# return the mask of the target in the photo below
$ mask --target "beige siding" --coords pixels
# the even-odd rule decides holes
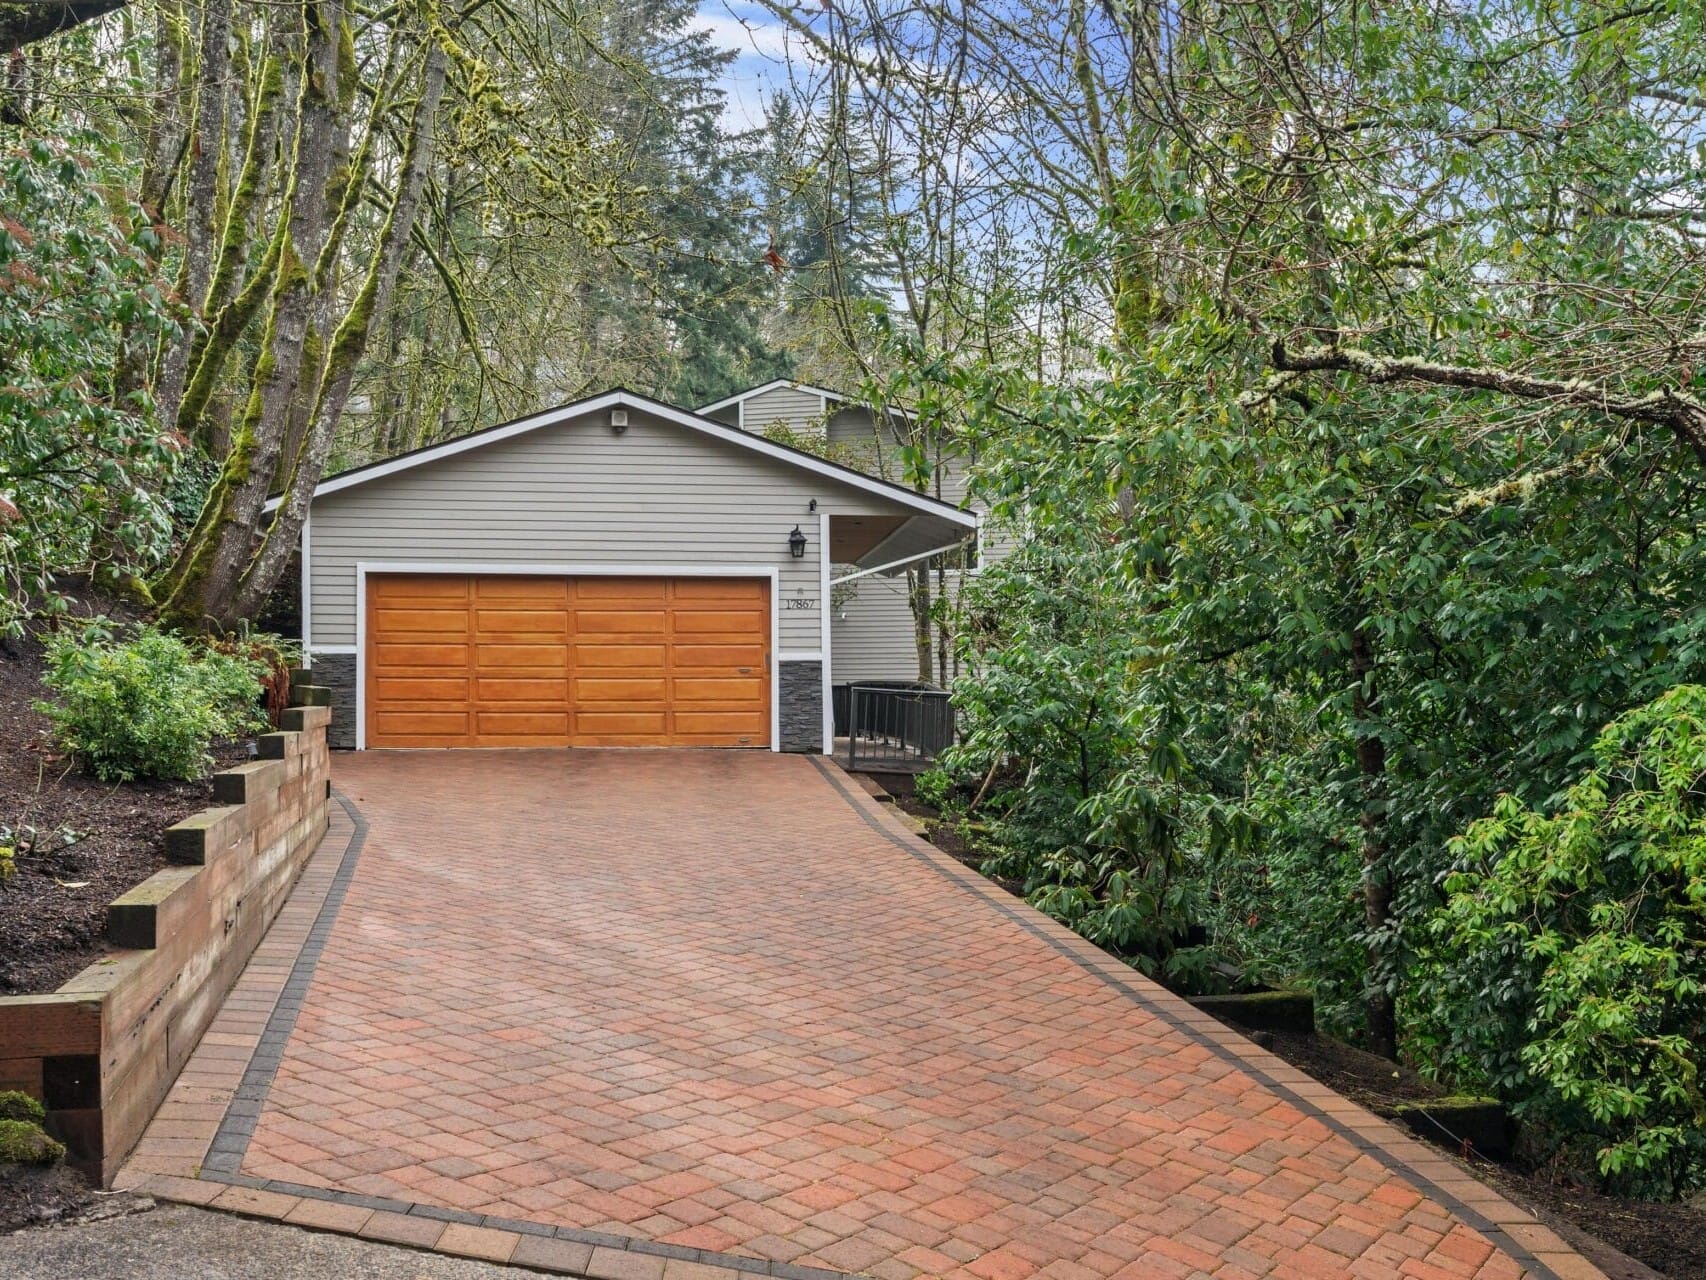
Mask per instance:
[[[916,680],[918,673],[913,621],[905,577],[889,578],[873,575],[849,585],[855,589],[854,596],[835,608],[832,618],[831,679],[835,685],[865,680]]]
[[[741,404],[741,425],[749,432],[761,433],[773,424],[781,423],[793,431],[821,433],[824,408],[823,398],[815,392],[789,387],[778,387],[748,398]]]
[[[832,682],[838,684],[864,680],[915,680],[918,667],[913,634],[913,621],[904,574],[893,579],[874,575],[857,581],[855,595],[834,610],[832,618]],[[832,443],[870,446],[873,456],[882,455],[882,463],[868,468],[878,474],[894,474],[898,468],[898,442],[891,428],[879,442],[872,413],[865,408],[849,407],[838,411],[828,420],[828,435]],[[940,497],[957,505],[965,500],[969,466],[964,455],[947,454],[940,459]],[[986,566],[1006,557],[1016,543],[1013,531],[1004,525],[987,523],[980,531],[980,564]],[[958,597],[959,574],[951,571],[947,576],[949,594]],[[970,508],[982,511],[982,504],[973,501]]]
[[[898,442],[891,428],[878,440],[872,413],[866,408],[848,407],[837,411],[828,420],[828,435],[831,443],[857,447],[864,445],[870,449],[872,461],[865,469],[888,478],[897,478],[899,469]],[[948,453],[939,459],[940,482],[939,491],[933,486],[931,494],[956,505],[966,503],[970,461],[962,454]],[[994,563],[1004,558],[1015,545],[1016,533],[1006,524],[986,523],[981,533],[982,564]],[[983,504],[974,500],[968,504],[971,510],[985,511]]]
[[[831,680],[835,685],[864,680],[917,680],[918,671],[913,618],[907,594],[907,581],[904,574],[891,578],[873,574],[850,585],[857,591],[832,611]],[[950,599],[960,599],[962,573],[950,569],[943,577]],[[938,585],[936,575],[930,575],[933,599]]]
[[[572,421],[470,450],[317,499],[311,512],[312,646],[348,646],[356,641],[356,564],[381,561],[571,565],[730,566],[776,567],[780,571],[779,642],[783,651],[820,651],[823,601],[817,515],[807,511],[811,498],[830,514],[888,514],[896,509],[881,498],[634,412],[625,435],[616,436],[600,421]],[[789,556],[787,536],[796,523],[810,540],[804,559]],[[788,599],[810,603],[807,608],[785,608]]]
[[[864,469],[890,480],[900,480],[901,462],[899,457],[900,441],[892,427],[884,431],[879,440],[871,411],[861,407],[848,407],[837,411],[827,420],[828,437],[831,443],[869,450],[871,461]],[[958,506],[965,499],[968,474],[967,458],[945,450],[935,463],[939,473],[939,489],[934,476],[930,493]]]

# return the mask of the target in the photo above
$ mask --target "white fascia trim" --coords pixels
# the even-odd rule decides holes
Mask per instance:
[[[352,644],[346,645],[318,645],[307,651],[312,655],[354,655],[357,651],[357,646]]]
[[[784,662],[820,661],[824,656],[821,650],[808,651],[804,650],[786,650],[778,653],[778,660]]]
[[[826,757],[833,757],[834,743],[831,668],[831,621],[831,594],[830,515],[826,510],[820,513],[819,530],[820,552],[820,619],[822,750]]]
[[[815,386],[787,379],[774,379],[766,383],[743,390],[721,400],[700,407],[695,411],[702,414],[716,411],[743,402],[747,399],[773,390],[785,388],[815,394],[826,400],[845,401],[846,397],[839,393]]]
[[[780,753],[780,693],[779,568],[774,565],[745,566],[509,563],[505,562],[367,561],[355,562],[356,587],[356,750],[366,750],[366,614],[367,578],[369,574],[430,574],[542,576],[551,577],[625,576],[636,577],[729,577],[762,578],[769,583],[770,653],[779,656],[770,662],[771,752]],[[335,652],[329,645],[320,652]]]
[[[830,585],[838,585],[892,569],[898,568],[951,550],[963,544],[956,542],[911,555],[904,558],[861,570],[832,579]]]
[[[315,499],[546,427],[620,407],[629,408],[724,441],[843,484],[973,529],[977,527],[974,513],[796,451],[740,429],[625,392],[611,392],[572,405],[549,410],[501,427],[481,432],[320,482],[313,491]],[[270,498],[262,511],[269,514],[276,510],[282,498]]]
[[[312,594],[310,532],[311,512],[305,512],[300,532],[300,599],[299,603],[300,625],[300,641],[305,657],[311,650],[311,616]]]

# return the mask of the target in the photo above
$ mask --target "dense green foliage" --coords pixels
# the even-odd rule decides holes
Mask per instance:
[[[97,779],[113,782],[145,778],[184,779],[197,777],[208,765],[211,742],[264,728],[266,721],[260,705],[262,667],[259,663],[143,625],[122,640],[93,627],[78,635],[63,631],[50,641],[45,682],[56,696],[40,708],[52,721],[57,739]]]
[[[1536,808],[1508,794],[1448,846],[1457,866],[1443,882],[1448,898],[1430,917],[1416,959],[1416,1053],[1439,1073],[1518,1100],[1518,1111],[1543,1138],[1583,1150],[1618,1187],[1671,1194],[1699,1184],[1706,1166],[1706,1096],[1700,1074],[1706,1043],[1706,687],[1681,686],[1610,724],[1593,745],[1593,766],[1556,803]]]
[[[155,426],[147,394],[123,390],[121,368],[127,349],[174,333],[173,312],[155,260],[162,247],[161,232],[122,193],[123,164],[99,138],[81,136],[65,141],[0,141],[0,629],[15,631],[28,611],[56,609],[55,575],[96,572],[118,575],[146,572],[171,549],[174,490],[182,441]]]
[[[964,631],[975,675],[956,686],[962,738],[943,764],[969,781],[992,770],[1008,775],[988,794],[989,840],[999,852],[987,869],[1022,881],[1031,903],[1142,968],[1198,988],[1210,984],[1205,948],[1186,945],[1189,927],[1205,918],[1205,880],[1196,870],[1236,835],[1238,816],[1191,776],[1161,704],[1150,697],[1147,640],[1124,613],[1124,594],[1108,571],[1118,549],[1064,532],[1061,542],[1036,540],[972,586]]]

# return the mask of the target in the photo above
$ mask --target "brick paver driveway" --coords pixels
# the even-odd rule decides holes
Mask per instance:
[[[1441,1159],[1311,1083],[932,850],[830,765],[758,752],[375,752],[337,760],[336,783],[369,826],[339,911],[322,919],[323,954],[287,998],[301,1007],[273,1036],[282,1054],[236,1171],[245,1176],[618,1237],[773,1262],[772,1275],[811,1275],[804,1267],[902,1277],[1401,1276],[1597,1275],[1547,1233]],[[658,1269],[663,1250],[624,1255]]]

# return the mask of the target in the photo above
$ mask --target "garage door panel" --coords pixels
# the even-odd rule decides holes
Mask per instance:
[[[403,575],[401,576],[370,579],[370,595],[377,597],[377,592],[382,588],[386,602],[408,605],[438,603],[453,601],[464,602],[468,599],[472,588],[472,580],[459,576]]]
[[[764,667],[764,647],[760,644],[720,644],[676,643],[672,653],[672,670],[679,673],[685,671],[709,671],[747,673],[762,671]]]
[[[748,707],[763,701],[764,681],[754,677],[676,677],[672,680],[673,701],[680,707],[710,702],[719,706]]]
[[[595,576],[576,579],[572,583],[575,598],[581,602],[619,601],[625,604],[646,601],[662,604],[669,596],[671,580],[662,578],[608,577]]]
[[[631,578],[548,579],[501,575],[459,578],[374,575],[369,581],[365,680],[370,746],[760,746],[769,744],[770,696],[768,585],[764,580]]]
[[[569,729],[569,714],[565,711],[506,711],[482,709],[475,714],[476,731],[482,737],[526,736],[531,737],[552,737],[560,741],[567,736]]]
[[[485,642],[476,644],[472,650],[476,672],[481,675],[513,671],[531,674],[567,674],[569,667],[567,649],[561,644],[539,643],[507,643]]]
[[[760,713],[739,713],[724,711],[693,711],[677,710],[674,717],[677,731],[702,736],[710,735],[764,737],[768,732],[767,718]]]
[[[375,725],[383,737],[428,736],[446,738],[463,737],[468,733],[470,716],[464,711],[386,710],[375,713]]]
[[[727,635],[731,637],[745,637],[753,635],[762,619],[761,611],[706,610],[681,610],[674,617],[676,635]]]
[[[661,674],[652,678],[613,678],[581,675],[574,678],[572,692],[576,706],[586,706],[600,704],[667,703],[669,694],[669,679]]]
[[[375,610],[373,616],[375,633],[388,636],[412,636],[462,640],[467,634],[469,621],[465,605],[453,610],[441,607],[435,603],[432,607],[389,608]]]
[[[572,585],[569,580],[560,578],[502,575],[490,575],[471,579],[473,598],[481,602],[530,602],[545,607],[564,608],[568,602]]]
[[[460,709],[468,700],[468,680],[464,677],[405,677],[383,676],[372,681],[371,691],[380,702],[387,705],[454,704]]]
[[[648,670],[662,671],[668,669],[669,649],[665,644],[644,643],[626,644],[607,641],[576,641],[572,646],[572,663],[576,670],[606,670],[615,671]]]
[[[534,703],[556,707],[566,705],[569,698],[569,682],[566,677],[561,679],[481,676],[475,682],[473,702],[480,705],[524,703]]]
[[[660,738],[668,731],[668,714],[665,710],[643,711],[629,710],[625,711],[577,709],[574,714],[575,728],[579,734],[597,736],[622,735]]]
[[[420,672],[440,668],[466,670],[467,650],[465,643],[390,643],[382,642],[373,646],[373,662],[375,670],[383,672],[401,671]]]
[[[581,635],[663,635],[668,632],[669,614],[663,609],[652,611],[578,608],[575,617],[575,631]]]
[[[526,635],[562,638],[568,635],[568,614],[566,610],[550,611],[520,608],[506,609],[482,604],[475,609],[475,628],[476,637]]]

